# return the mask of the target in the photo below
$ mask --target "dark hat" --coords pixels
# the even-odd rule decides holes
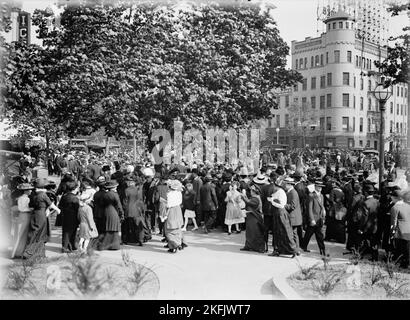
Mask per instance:
[[[107,164],[102,167],[102,171],[110,171],[111,169],[109,165]]]
[[[375,191],[375,189],[373,185],[371,184],[365,184],[363,187],[364,191],[368,193],[376,192]]]
[[[30,185],[32,184],[27,183],[23,183],[19,185],[18,185],[17,189],[20,190],[30,190],[34,189],[34,186]]]
[[[134,181],[135,183],[135,178],[132,176],[131,175],[127,175],[124,179],[125,182],[130,182]]]
[[[284,175],[285,173],[285,171],[283,167],[281,166],[280,166],[276,169],[276,173],[279,175]]]
[[[111,189],[112,189],[118,186],[118,183],[114,181],[110,181],[106,182],[104,186],[106,187],[104,188]]]
[[[174,173],[178,173],[181,171],[179,169],[175,167],[176,168],[174,168],[169,171],[169,175],[176,174]]]
[[[291,175],[292,178],[296,179],[300,179],[304,176],[298,171],[295,172],[295,173]]]

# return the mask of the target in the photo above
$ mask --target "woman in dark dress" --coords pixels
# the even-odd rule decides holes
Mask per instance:
[[[79,189],[79,185],[76,181],[66,182],[66,192],[61,199],[59,205],[62,215],[61,222],[62,220],[62,252],[67,253],[76,250],[76,235],[78,226],[80,222],[78,216],[78,212],[80,204],[77,195]]]
[[[246,251],[254,251],[264,253],[266,248],[265,237],[264,239],[265,229],[262,212],[262,203],[260,197],[260,188],[256,185],[251,185],[249,191],[250,191],[250,195],[249,199],[244,190],[242,195],[243,199],[246,204],[246,238],[245,246],[239,250]]]
[[[121,241],[120,237],[121,227],[121,223],[124,219],[124,212],[121,203],[120,199],[116,191],[116,187],[118,186],[118,183],[110,181],[105,184],[106,191],[102,197],[101,196],[102,205],[104,209],[105,221],[105,231],[102,237],[98,246],[98,250],[119,250]]]
[[[296,252],[296,244],[293,237],[293,232],[292,228],[289,214],[285,208],[287,201],[287,197],[286,192],[280,187],[281,181],[276,179],[274,190],[272,195],[267,199],[272,203],[273,233],[273,238],[274,252],[269,256],[290,255],[295,258]]]
[[[45,179],[38,179],[35,184],[36,190],[30,201],[29,207],[33,208],[28,234],[26,247],[23,254],[23,258],[28,259],[34,256],[40,257],[45,257],[45,243],[49,240],[50,232],[50,225],[46,210],[55,210],[59,214],[61,210],[53,204],[46,193],[46,187],[49,182]]]

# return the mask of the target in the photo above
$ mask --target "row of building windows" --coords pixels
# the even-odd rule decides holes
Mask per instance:
[[[356,119],[354,116],[351,120],[349,117],[342,117],[342,130],[346,132],[356,132]],[[407,135],[407,128],[406,123],[401,123],[397,122],[394,126],[394,121],[390,121],[389,133],[395,133],[403,135]],[[325,131],[332,131],[332,117],[319,117],[319,126],[320,130]],[[374,133],[378,132],[379,126],[375,119],[367,118],[367,133]],[[358,129],[360,133],[364,133],[364,118],[360,116]],[[290,122],[289,114],[285,114],[285,127],[289,127],[291,125]],[[280,115],[275,115],[276,123],[276,127],[280,127]],[[269,120],[269,126],[273,127],[272,126],[272,122],[273,121]],[[387,128],[385,126],[385,134]]]
[[[310,67],[312,68],[320,66],[322,66],[329,63],[329,52],[326,52],[325,56],[322,54],[314,56],[311,56],[310,63]],[[295,60],[295,69],[308,69],[308,59],[309,58],[305,57],[304,58],[300,58]],[[340,63],[340,50],[335,50],[334,53],[334,62],[336,63]],[[346,56],[346,60],[348,63],[352,63],[352,51],[347,51]]]
[[[331,108],[332,106],[332,94],[328,94],[319,96],[319,105],[320,109]],[[368,100],[368,106],[367,111],[374,111],[379,112],[379,104],[375,101],[373,102],[374,99],[369,97]],[[350,94],[348,93],[342,93],[342,107],[351,107]],[[402,115],[407,116],[407,106],[402,104],[401,105],[397,104],[396,111],[396,115]],[[317,103],[316,96],[312,96],[310,99],[310,105],[313,110],[317,107]],[[364,98],[360,96],[360,110],[364,110]],[[303,107],[307,105],[307,97],[302,97],[301,103]],[[353,95],[353,102],[352,106],[355,110],[356,106],[356,97],[357,96]],[[393,114],[394,105],[393,102],[390,102],[390,113]],[[286,96],[286,107],[290,106],[289,105],[289,96]],[[293,102],[297,105],[299,102],[299,98],[295,97]]]
[[[372,60],[367,58],[356,55],[356,57],[355,64],[357,68],[361,68],[365,69],[372,70]]]
[[[327,75],[320,76],[320,89],[326,88],[326,86],[332,86],[332,73],[327,73]],[[351,81],[350,72],[342,72],[342,84],[350,87]],[[408,91],[407,88],[397,86],[396,93],[399,98],[399,96],[407,98]],[[311,90],[315,90],[317,87],[317,77],[311,77],[310,81],[312,86],[310,86]],[[370,79],[369,79],[367,89],[369,91],[374,91],[376,84]],[[308,85],[308,79],[304,78],[302,82],[302,91],[307,91]],[[364,90],[364,81],[362,77],[360,77],[360,90]],[[356,88],[356,75],[353,78],[353,87]],[[294,87],[294,91],[297,92],[298,90],[298,83]],[[394,92],[394,87],[393,90]]]
[[[354,116],[350,126],[350,117],[342,117],[342,130],[346,132],[356,132],[356,119]],[[406,123],[402,123],[396,122],[396,129],[394,132],[394,122],[390,120],[390,124],[389,133],[399,133],[403,135],[407,135],[407,130]],[[332,131],[332,117],[320,117],[319,124],[321,130]],[[368,118],[367,121],[367,133],[376,133],[379,128],[374,119]],[[359,120],[359,132],[364,133],[364,118],[360,117]],[[288,126],[290,124],[285,122],[285,126]],[[386,132],[386,127],[385,130]]]
[[[328,23],[327,25],[327,29],[328,31],[334,29],[332,30],[339,29],[353,29],[354,27],[353,22],[347,21],[344,23],[343,21],[339,21],[339,22]]]

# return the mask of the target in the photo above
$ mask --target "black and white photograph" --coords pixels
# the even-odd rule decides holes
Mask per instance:
[[[256,301],[295,301],[410,300],[410,157],[409,60],[410,0],[0,0],[0,300],[99,300],[156,301],[150,312],[160,319],[239,316],[246,317],[257,311]]]

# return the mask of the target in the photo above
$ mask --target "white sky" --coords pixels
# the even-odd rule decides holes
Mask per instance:
[[[291,40],[302,40],[306,37],[312,37],[319,36],[322,29],[322,22],[317,23],[317,16],[316,16],[318,0],[265,0],[268,2],[273,4],[277,7],[272,11],[272,15],[276,20],[282,37],[288,44],[290,48]],[[396,36],[401,33],[404,26],[409,25],[409,18],[404,13],[403,15],[391,18],[389,27],[391,36]],[[36,8],[43,9],[55,3],[55,0],[22,0],[23,5],[22,10],[32,13]],[[33,29],[31,38],[33,43],[40,43],[35,40],[35,32]],[[290,66],[289,61],[288,62],[288,66]],[[316,31],[319,29],[319,33]]]

